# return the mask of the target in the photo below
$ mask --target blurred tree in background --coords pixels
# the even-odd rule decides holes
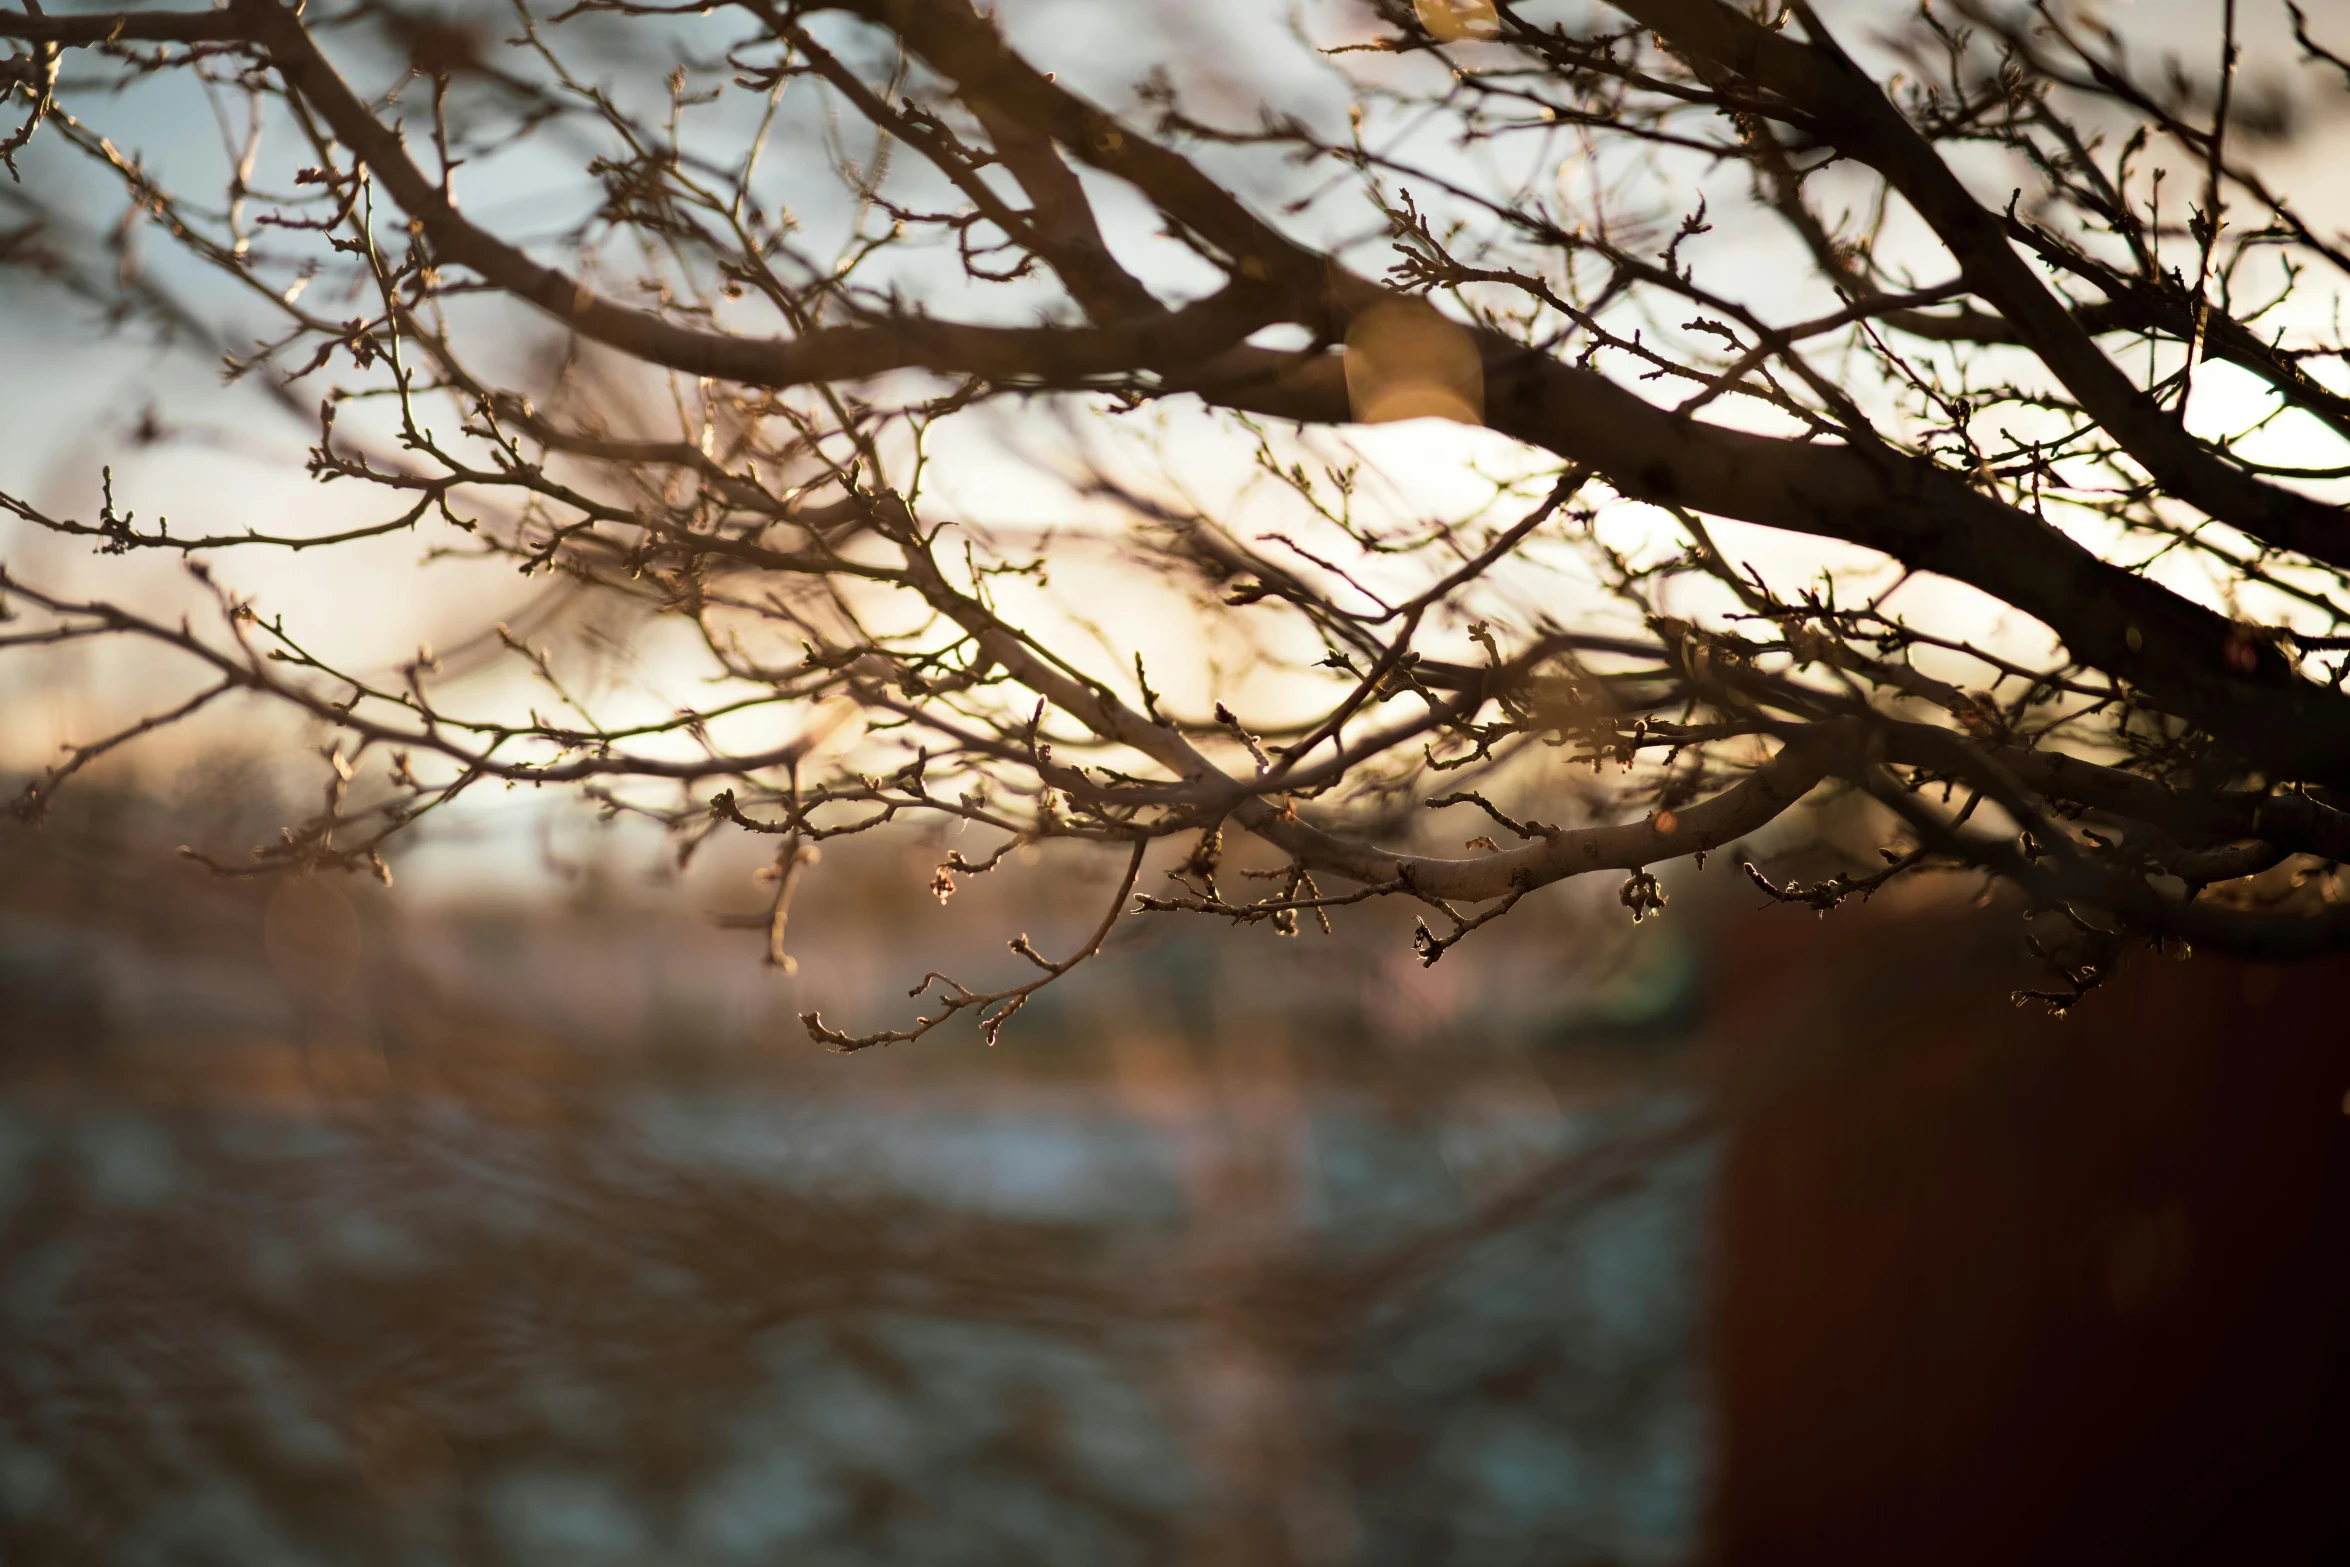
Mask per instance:
[[[899,1026],[804,1019],[838,1049],[909,1039],[966,1012],[995,1029],[1129,917],[1183,911],[1293,931],[1364,899],[1416,899],[1425,963],[1548,882],[1609,873],[1635,919],[1663,905],[1656,867],[1728,850],[1822,792],[1860,802],[1851,868],[1810,884],[1750,872],[1770,895],[1820,908],[1937,871],[2006,885],[2067,1007],[2137,941],[2293,958],[2344,942],[2338,863],[2350,846],[2343,348],[2335,316],[2350,251],[2289,180],[2308,128],[2341,109],[2350,60],[2292,9],[2227,0],[2182,60],[2149,61],[2090,4],[1816,8],[1716,0],[1386,0],[1301,13],[1291,39],[1204,6],[1094,9],[1160,65],[1130,86],[1100,75],[1102,52],[961,0],[470,8],[236,2],[213,10],[0,12],[13,121],[1,260],[225,356],[228,372],[316,420],[309,476],[380,504],[361,522],[268,514],[223,533],[175,529],[111,484],[94,513],[0,493],[21,523],[119,555],[179,555],[209,604],[188,615],[6,575],[10,655],[128,640],[169,656],[143,718],[79,740],[23,790],[31,818],[86,765],[218,705],[266,698],[314,726],[319,773],[281,837],[220,871],[378,870],[393,839],[485,785],[566,786],[667,827],[684,855],[716,833],[770,836],[768,958],[791,963],[786,917],[827,839],[913,823],[940,829],[937,896],[1043,839],[1092,842],[1120,871],[1092,935],[991,986],[930,975],[923,1015]],[[262,551],[349,551],[398,533],[430,540],[427,562],[496,557],[544,585],[528,614],[377,671],[323,653],[301,616],[232,587],[230,560]],[[668,619],[679,700],[620,711],[593,674]],[[87,223],[39,159],[95,165],[128,201],[111,235]],[[352,605],[411,591],[373,567],[348,579]],[[486,695],[464,681],[487,664],[528,674]],[[175,426],[145,415],[125,445],[169,443]]]

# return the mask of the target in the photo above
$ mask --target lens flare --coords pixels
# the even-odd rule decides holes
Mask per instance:
[[[1378,305],[1355,318],[1346,334],[1345,372],[1353,415],[1358,423],[1380,423],[1433,416],[1471,425],[1483,423],[1483,375],[1478,350],[1468,331],[1421,300],[1398,300]]]
[[[1499,18],[1491,0],[1414,0],[1414,11],[1422,27],[1441,44],[1489,39],[1499,35]]]

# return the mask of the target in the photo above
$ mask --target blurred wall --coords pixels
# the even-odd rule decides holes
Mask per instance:
[[[2350,962],[2287,968],[2144,958],[2062,1020],[2008,1006],[2000,968],[2014,936],[1939,919],[1813,918],[1777,909],[1724,942],[1723,985],[1751,1019],[1728,1064],[1758,1099],[1724,1152],[1713,1334],[1724,1453],[1711,1533],[1719,1559],[1744,1564],[2350,1562],[2350,1017]]]

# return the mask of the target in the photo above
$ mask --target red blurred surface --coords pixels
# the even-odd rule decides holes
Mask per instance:
[[[1728,1058],[1759,1099],[1724,1152],[1714,1330],[1723,1450],[1711,1535],[1720,1559],[1740,1564],[2350,1562],[2350,1036],[2350,962],[2272,969],[2214,959],[2140,961],[2062,1020],[2011,1008],[1984,974],[2000,944],[1939,920],[1819,922],[1777,910],[1723,939],[1718,985],[1749,1021]]]

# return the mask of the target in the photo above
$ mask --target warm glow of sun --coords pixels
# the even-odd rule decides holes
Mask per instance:
[[[1355,318],[1346,335],[1345,371],[1352,412],[1359,423],[1381,423],[1434,416],[1471,425],[1483,423],[1483,379],[1478,349],[1467,331],[1421,300],[1400,300],[1378,306]]]
[[[1414,0],[1415,13],[1422,27],[1440,42],[1447,43],[1493,38],[1499,31],[1499,18],[1491,0]]]

